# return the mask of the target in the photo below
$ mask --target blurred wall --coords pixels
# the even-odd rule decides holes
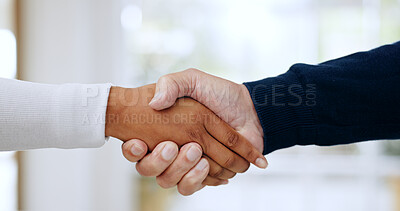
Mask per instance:
[[[45,83],[98,83],[107,82],[118,83],[116,78],[121,63],[121,51],[120,8],[119,1],[93,0],[18,0],[19,28],[19,79]],[[20,205],[20,210],[120,210],[133,210],[136,203],[134,189],[135,185],[131,177],[133,166],[123,159],[120,150],[121,142],[111,139],[104,147],[97,149],[60,150],[54,149],[40,150],[25,152],[21,154]]]
[[[14,20],[13,22],[14,14],[14,5],[12,0],[0,0],[0,12],[1,16],[0,21],[0,28],[4,28],[9,29],[12,31],[14,31]]]

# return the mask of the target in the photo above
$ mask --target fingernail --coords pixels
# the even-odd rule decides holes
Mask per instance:
[[[157,101],[161,98],[162,94],[159,92],[157,92],[154,96],[152,100],[150,101],[149,105],[150,105]]]
[[[258,166],[259,168],[263,168],[263,169],[267,168],[268,164],[266,160],[261,158],[257,158],[255,163],[257,167]]]
[[[144,149],[138,145],[137,144],[133,144],[131,148],[131,153],[136,156],[140,156],[144,151]]]
[[[188,160],[193,162],[194,161],[198,159],[201,155],[202,153],[197,147],[191,146],[187,152],[187,154],[186,155]]]
[[[200,171],[202,171],[207,168],[208,162],[204,159],[202,159],[196,166],[195,168]]]
[[[168,144],[163,148],[163,149],[161,154],[163,158],[167,161],[171,160],[175,156],[176,152],[175,148],[172,145]]]

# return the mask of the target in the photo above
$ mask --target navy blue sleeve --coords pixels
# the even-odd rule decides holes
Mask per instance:
[[[315,145],[324,146],[353,143],[362,141],[388,139],[400,139],[400,42],[380,47],[370,51],[357,53],[316,65],[298,64],[293,65],[286,73],[276,77],[268,78],[259,81],[244,83],[248,89],[251,96],[264,132],[264,154],[280,149],[298,145]]]

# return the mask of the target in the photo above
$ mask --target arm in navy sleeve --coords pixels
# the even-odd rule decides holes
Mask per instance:
[[[324,146],[353,143],[362,141],[386,139],[400,139],[400,42],[380,47],[370,51],[357,53],[316,65],[298,64],[293,65],[286,73],[276,77],[268,78],[259,81],[244,83],[249,90],[264,132],[264,153],[267,154],[276,150],[297,145],[315,145]]]

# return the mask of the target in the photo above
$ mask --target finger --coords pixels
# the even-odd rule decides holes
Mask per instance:
[[[124,156],[127,160],[132,162],[136,162],[140,160],[147,154],[148,148],[146,144],[142,141],[137,139],[133,139],[123,143],[122,146],[122,152]]]
[[[149,104],[152,108],[156,110],[160,110],[171,107],[175,102],[178,98],[186,96],[191,96],[191,93],[193,93],[196,86],[195,80],[196,82],[197,75],[201,74],[201,71],[194,69],[190,69],[177,73],[169,74],[161,77],[158,81],[156,85],[156,89],[155,94],[152,100]]]
[[[238,173],[242,173],[246,171],[249,167],[250,163],[246,161],[246,160],[229,149],[221,143],[216,140],[216,139],[206,132],[205,132],[200,139],[202,144],[204,154],[205,154],[212,159],[217,163],[224,168],[228,169],[233,172]]]
[[[207,156],[205,154],[203,157],[207,160],[210,166],[209,175],[210,176],[214,178],[220,179],[224,180],[232,178],[237,174],[225,168],[224,168],[214,161]]]
[[[161,187],[166,188],[170,188],[176,186],[184,175],[191,169],[192,169],[201,158],[202,152],[200,145],[196,143],[188,143],[182,147],[176,159],[161,175],[156,178],[157,182]]]
[[[266,169],[265,168],[269,165],[266,159],[250,142],[237,132],[225,122],[218,117],[214,115],[208,115],[209,119],[206,120],[205,126],[206,130],[217,140],[224,144],[228,148],[235,152],[251,163],[255,164],[257,167]]]
[[[182,195],[186,196],[190,195],[199,190],[203,188],[204,186],[202,183],[207,176],[208,175],[209,165],[206,159],[202,158],[199,163],[185,175],[179,183],[178,186],[178,190]]]
[[[214,186],[225,185],[229,183],[229,181],[227,180],[220,179],[209,176],[207,176],[205,180],[201,183],[204,185],[210,186]]]
[[[156,85],[156,90],[153,99],[150,101],[149,106],[156,110],[161,110],[170,107],[174,104],[176,100],[179,96],[179,86],[178,84],[172,76],[168,75],[161,77],[158,81]]]
[[[143,176],[157,176],[159,175],[168,168],[168,167],[174,160],[178,154],[178,147],[175,143],[170,141],[166,141],[161,143],[156,146],[154,150],[150,154],[146,156],[140,161],[136,164],[136,168],[139,173]]]

